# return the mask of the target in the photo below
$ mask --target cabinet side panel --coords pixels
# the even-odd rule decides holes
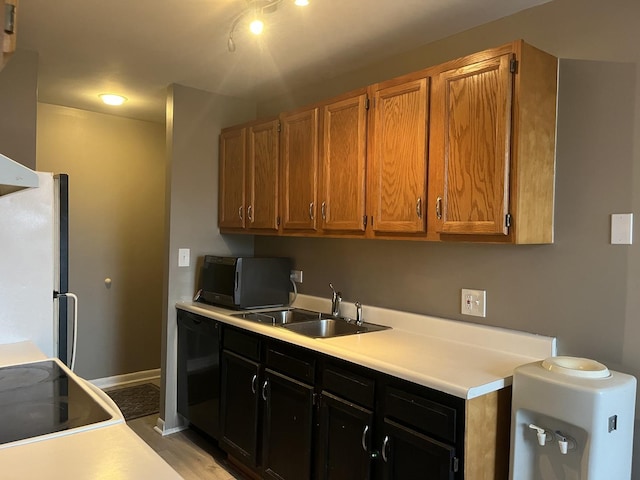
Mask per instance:
[[[464,476],[465,480],[483,480],[504,479],[508,478],[509,462],[511,402],[511,387],[503,389],[468,401],[466,407],[465,459]]]
[[[514,153],[517,175],[512,178],[516,185],[513,191],[518,192],[515,230],[516,243],[553,243],[555,157],[556,135],[557,69],[557,58],[522,42],[518,58],[518,72],[516,76],[516,85],[513,126],[514,135],[512,149]]]

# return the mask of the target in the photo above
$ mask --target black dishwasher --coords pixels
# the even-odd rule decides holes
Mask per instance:
[[[220,324],[215,320],[181,310],[177,310],[178,336],[178,363],[177,367],[178,411],[182,416],[189,420],[190,424],[214,438],[218,440],[219,432],[220,371]]]

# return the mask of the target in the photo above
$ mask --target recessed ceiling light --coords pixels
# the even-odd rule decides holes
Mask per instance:
[[[309,1],[307,0],[295,0],[294,4],[298,6],[305,6],[309,5]]]
[[[125,97],[120,95],[112,94],[100,94],[99,96],[103,102],[104,103],[108,105],[114,106],[118,106],[123,104],[128,99]]]

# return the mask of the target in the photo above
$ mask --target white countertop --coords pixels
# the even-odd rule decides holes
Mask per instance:
[[[136,480],[149,478],[156,480],[178,480],[182,478],[157,454],[126,425],[119,409],[105,393],[66,369],[63,365],[59,363],[64,370],[85,385],[88,393],[108,411],[113,413],[112,419],[88,426],[0,445],[0,463],[2,470],[0,476],[3,480],[48,479],[107,480]],[[0,344],[0,367],[23,364],[47,360],[46,356],[30,341],[9,344]]]
[[[321,339],[310,338],[281,328],[258,323],[231,316],[235,311],[200,303],[182,302],[177,304],[178,308],[202,315],[264,335],[279,339],[348,361],[465,399],[471,399],[502,388],[511,384],[513,371],[517,366],[537,361],[556,354],[556,339],[528,333],[366,306],[363,310],[365,321],[389,326],[393,329],[361,334]],[[329,311],[330,301],[300,294],[293,306],[324,312]],[[352,304],[343,304],[342,313],[352,315],[354,308]]]

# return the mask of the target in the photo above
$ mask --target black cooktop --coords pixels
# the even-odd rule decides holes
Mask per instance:
[[[0,444],[16,441],[71,429],[111,419],[111,415],[105,410],[72,378],[53,360],[0,368]]]

